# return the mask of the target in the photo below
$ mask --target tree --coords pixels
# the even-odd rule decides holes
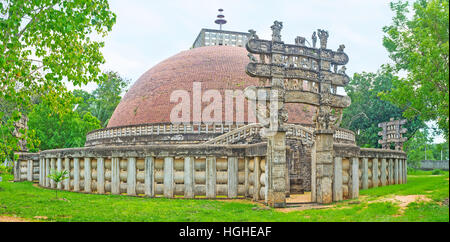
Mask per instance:
[[[391,8],[395,13],[392,24],[383,28],[384,34],[383,44],[389,53],[391,58],[394,62],[392,69],[395,74],[406,73],[406,78],[393,79],[394,88],[383,95],[383,99],[391,101],[405,109],[404,117],[419,117],[425,121],[435,120],[448,142],[449,128],[449,6],[449,0],[418,0],[413,5],[413,16],[408,18],[409,8],[408,2],[401,2],[391,3]]]
[[[90,112],[94,116],[100,120],[102,127],[106,127],[115,109],[119,103],[121,99],[121,94],[125,92],[130,80],[121,77],[117,72],[109,71],[105,73],[106,77],[103,81],[99,83],[98,87],[90,94],[85,91],[81,90],[75,90],[74,93],[75,96],[80,98],[77,109],[76,109],[80,114],[84,114]]]
[[[379,93],[392,90],[392,83],[398,78],[393,75],[384,66],[376,73],[355,73],[349,84],[345,88],[347,95],[351,98],[352,103],[348,108],[344,109],[342,123],[342,127],[352,130],[356,133],[356,140],[358,145],[362,147],[381,148],[377,141],[381,138],[377,133],[382,130],[378,126],[379,123],[388,121],[391,117],[397,119],[403,119],[402,114],[403,110],[388,101],[380,99]],[[424,122],[414,117],[413,119],[408,121],[405,127],[408,131],[405,135],[408,139],[420,128],[425,126]]]
[[[52,170],[50,174],[47,177],[54,181],[56,185],[57,185],[64,180],[65,180],[69,178],[69,172],[66,170],[59,171],[55,170]],[[57,193],[58,189],[55,189],[55,194],[57,200],[58,198]]]
[[[60,92],[65,91],[63,80],[67,80],[75,85],[86,84],[93,81],[97,82],[101,79],[100,64],[105,62],[100,50],[104,42],[94,40],[96,36],[103,37],[111,30],[116,18],[115,14],[110,11],[107,0],[38,0],[34,1],[24,0],[0,0],[0,62],[0,100],[5,100],[14,105],[10,115],[0,114],[2,119],[1,130],[5,132],[11,132],[15,123],[22,117],[23,113],[31,109],[31,99],[35,93],[44,93],[49,90]],[[18,149],[17,137],[9,135],[7,139],[0,139],[0,160],[10,157],[13,151]],[[27,138],[26,131],[22,130],[24,134],[23,139]]]
[[[39,149],[44,150],[49,149],[79,147],[84,146],[87,133],[92,130],[101,128],[100,121],[96,118],[92,116],[89,112],[81,115],[73,110],[77,101],[71,92],[65,92],[60,95],[58,92],[50,92],[42,97],[42,100],[39,104],[35,105],[29,115],[29,120],[28,125],[30,130],[34,130],[38,139],[40,140]]]
[[[427,160],[432,160],[434,159],[432,150],[431,145],[432,140],[430,137],[429,130],[428,128],[424,128],[419,130],[404,144],[404,148],[406,151],[408,159],[408,165],[416,169],[420,167],[420,161],[425,159],[425,152]]]

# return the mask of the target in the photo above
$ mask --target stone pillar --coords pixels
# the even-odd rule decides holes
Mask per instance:
[[[368,183],[368,158],[364,157],[362,160],[362,189],[367,189],[369,188]],[[373,173],[372,174],[373,176]]]
[[[31,181],[32,183],[33,179],[33,161],[31,160],[27,160],[27,181]]]
[[[334,167],[333,186],[333,201],[342,201],[343,199],[342,180],[342,157],[335,157],[334,160]]]
[[[351,199],[358,198],[359,194],[359,163],[358,158],[354,157],[355,158],[350,158],[350,177],[351,175],[349,182],[349,195]]]
[[[378,186],[379,181],[378,178],[378,160],[377,158],[373,158],[372,161],[372,178],[373,188],[379,187]]]
[[[327,204],[332,202],[332,185],[333,161],[333,130],[316,130],[315,146],[316,156],[315,155],[316,163],[316,199],[317,203]]]
[[[50,187],[50,178],[48,176],[50,173],[50,159],[46,158],[45,161],[45,187]]]
[[[399,184],[399,164],[398,159],[395,159],[394,162],[394,182],[395,184]]]
[[[70,190],[70,169],[71,171],[70,166],[70,159],[67,157],[66,156],[64,163],[64,168],[68,173],[68,177],[65,181],[64,179],[64,189],[66,190]]]
[[[265,174],[269,178],[267,179],[268,183],[265,187],[267,189],[267,193],[266,200],[268,205],[272,207],[286,207],[286,181],[285,175],[287,171],[286,164],[286,150],[285,137],[286,133],[283,131],[279,131],[272,136],[268,137],[267,151],[266,162],[267,162]],[[331,179],[330,181],[330,201],[331,199]]]
[[[136,195],[136,158],[132,157],[131,157],[129,158],[128,158],[127,177],[127,195]]]
[[[194,198],[195,196],[195,175],[194,177],[195,171],[194,162],[194,157],[185,157],[184,162],[184,197],[187,198]]]
[[[237,157],[228,157],[228,198],[236,198],[238,194],[238,161]]]
[[[261,173],[260,162],[260,157],[254,157],[254,177],[253,196],[253,200],[256,201],[260,200],[260,191],[261,187],[260,178]]]
[[[111,194],[120,194],[120,161],[118,157],[112,157],[111,162]]]
[[[406,185],[407,182],[407,159],[404,159],[404,171],[405,169],[404,176],[404,181]]]
[[[62,171],[62,160],[59,156],[57,159],[57,171],[60,172]],[[62,189],[62,184],[60,181],[57,185],[57,189]]]
[[[91,159],[87,157],[85,158],[84,159],[84,169],[85,173],[84,178],[84,191],[89,193],[92,191],[91,186],[91,173],[92,175],[91,168]]]
[[[393,160],[391,159],[389,159],[389,170],[388,168],[389,172],[389,185],[395,184],[394,183],[393,167]]]
[[[56,162],[55,158],[51,158],[50,161],[50,165],[51,173],[54,173],[56,166]],[[50,187],[52,188],[56,188],[56,185],[54,181],[52,180],[50,180]]]
[[[209,198],[215,198],[216,196],[216,177],[217,173],[216,166],[216,158],[214,157],[207,157],[206,160],[206,197]]]
[[[43,186],[43,184],[44,178],[43,180],[44,171],[43,158],[39,158],[39,186]]]
[[[97,163],[97,193],[102,194],[106,193],[105,192],[105,173],[104,158],[100,157],[98,157],[97,159],[96,157]]]
[[[249,157],[245,157],[244,170],[244,196],[245,198],[249,197],[249,162],[250,158]]]
[[[15,162],[14,160],[14,180],[15,182],[19,182],[20,180],[20,160],[16,160]]]
[[[399,159],[399,183],[402,184],[403,184],[403,163],[402,159]]]
[[[79,191],[80,189],[80,173],[79,158],[74,158],[74,191]]]
[[[174,158],[172,157],[165,157],[164,160],[164,197],[169,198],[173,198],[174,194]]]
[[[386,186],[387,182],[386,175],[386,160],[384,157],[381,161],[381,184],[382,186]]]
[[[154,185],[154,158],[152,157],[146,157],[145,160],[145,195],[149,197],[154,197],[154,190],[155,192]]]

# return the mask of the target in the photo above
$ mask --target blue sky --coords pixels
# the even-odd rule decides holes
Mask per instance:
[[[270,27],[275,19],[283,22],[282,39],[287,43],[294,43],[295,36],[303,36],[309,39],[314,31],[319,28],[328,30],[330,35],[328,45],[332,49],[337,49],[340,44],[345,44],[345,50],[350,59],[347,65],[347,73],[351,76],[356,72],[375,72],[382,64],[390,62],[387,51],[382,45],[383,27],[390,24],[393,14],[389,6],[389,0],[322,0],[318,1],[304,0],[225,0],[168,0],[164,1],[146,0],[110,0],[110,7],[117,15],[117,21],[110,34],[104,39],[105,45],[103,52],[106,62],[101,69],[117,71],[124,77],[131,79],[131,83],[135,82],[144,72],[163,60],[180,52],[190,48],[201,28],[219,28],[214,22],[219,8],[223,8],[228,23],[223,28],[229,30],[246,32],[250,29],[256,30],[260,38],[271,39]],[[96,88],[96,84],[91,84],[82,88],[91,91]]]

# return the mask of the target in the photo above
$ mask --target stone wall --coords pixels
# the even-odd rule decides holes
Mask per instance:
[[[401,151],[384,149],[366,149],[351,145],[339,144],[334,144],[334,151],[335,154],[333,164],[333,201],[341,201],[341,200],[357,198],[361,189],[366,189],[395,184],[403,184],[407,182],[407,154]]]
[[[14,166],[13,170],[14,174],[14,181],[38,181],[39,179],[40,170],[39,163],[39,155],[35,153],[16,153],[20,156],[18,160],[14,162]]]
[[[258,200],[265,200],[265,186],[266,182],[265,168],[266,143],[254,145],[165,145],[106,147],[92,147],[43,151],[37,155],[39,161],[36,167],[43,172],[38,173],[39,186],[45,187],[80,192],[104,194],[120,194],[136,196],[163,197],[171,198],[175,197],[196,198],[241,198],[248,197]],[[70,174],[68,179],[57,185],[46,176],[53,170],[68,170]],[[23,154],[20,158],[22,163],[26,158]]]
[[[432,170],[437,169],[449,171],[449,160],[423,160],[419,163],[421,164],[420,167],[421,170]]]

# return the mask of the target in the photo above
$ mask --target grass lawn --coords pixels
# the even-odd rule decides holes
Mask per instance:
[[[440,221],[449,222],[449,205],[441,204],[443,200],[449,197],[449,173],[445,172],[440,175],[431,175],[431,172],[417,172],[409,175],[407,184],[389,186],[360,191],[360,197],[357,202],[349,200],[333,204],[331,208],[284,212],[275,209],[263,210],[253,210],[253,208],[260,205],[245,201],[196,200],[130,197],[126,196],[85,194],[62,191],[58,191],[58,195],[66,200],[55,199],[55,191],[37,187],[29,182],[14,183],[5,181],[13,177],[3,175],[3,182],[0,182],[0,216],[15,216],[34,221],[181,221],[323,221]],[[421,195],[428,200],[420,202],[411,202],[404,206],[392,199],[396,196],[402,197],[412,195]]]

